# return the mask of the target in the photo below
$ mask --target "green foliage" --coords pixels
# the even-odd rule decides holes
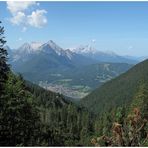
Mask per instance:
[[[93,133],[94,130],[93,125],[94,117],[86,110],[77,106],[70,102],[65,100],[63,96],[46,90],[30,83],[26,83],[21,76],[16,76],[10,72],[8,76],[8,79],[5,85],[5,94],[3,98],[1,98],[1,103],[2,109],[1,107],[0,122],[0,145],[3,146],[64,146],[89,145],[89,141],[90,137]]]
[[[102,127],[94,129],[97,130],[98,134],[96,137],[91,140],[92,145],[101,146],[147,146],[148,144],[148,117],[147,113],[148,109],[148,88],[145,82],[142,81],[137,92],[129,105],[120,105],[123,107],[118,107],[111,110],[110,109],[108,113],[104,113],[100,116],[101,118],[101,122],[97,122],[97,127]]]
[[[104,84],[99,88],[98,88],[91,93],[80,101],[81,104],[89,109],[95,113],[99,114],[109,110],[111,108],[115,107],[120,106],[123,104],[129,104],[132,102],[132,98],[134,97],[140,86],[142,82],[145,82],[145,85],[148,85],[148,78],[147,80],[148,71],[147,66],[148,68],[148,60],[146,60],[138,64],[125,73],[109,81]]]
[[[130,112],[134,109],[132,108],[137,108],[137,107],[141,110],[143,117],[147,119],[148,121],[148,86],[145,82],[141,82],[141,86],[140,84],[138,91],[135,96],[134,99],[133,99],[129,109],[129,113]]]
[[[40,119],[39,115],[38,110],[35,103],[33,101],[33,97],[29,92],[25,90],[25,85],[23,81],[18,77],[17,77],[10,73],[6,85],[5,94],[1,99],[1,104],[0,125],[0,145],[3,146],[11,146],[22,145],[26,146],[37,145],[38,143],[38,132],[40,129]]]
[[[0,98],[3,92],[4,86],[3,85],[7,79],[7,72],[9,71],[9,67],[6,62],[7,62],[7,52],[4,48],[4,44],[6,43],[4,35],[4,27],[1,26],[1,21],[0,24]]]
[[[85,145],[86,143],[86,138],[89,140],[93,132],[93,122],[92,124],[93,119],[88,111],[76,106],[70,102],[65,100],[63,96],[43,89],[38,86],[34,85],[30,83],[26,83],[21,76],[16,76],[10,72],[8,76],[8,79],[5,85],[5,94],[3,98],[1,98],[1,103],[2,109],[1,107],[0,122],[0,146],[37,146],[41,145],[48,146],[75,146],[80,144]],[[87,143],[89,144],[88,140]]]
[[[106,136],[105,134],[97,138],[93,138],[91,141],[92,144],[96,146],[146,146],[148,141],[148,129],[147,131],[148,124],[148,120],[142,118],[140,110],[138,108],[134,108],[134,109],[131,115],[130,113],[126,119],[125,117],[123,124],[122,124],[115,122],[114,122],[112,127],[108,132],[110,131],[111,135],[110,136]]]

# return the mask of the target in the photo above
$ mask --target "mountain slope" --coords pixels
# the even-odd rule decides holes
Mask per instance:
[[[148,64],[148,60],[146,60],[136,65],[128,71],[126,73],[122,74],[116,78],[111,80],[108,82],[104,84],[99,88],[95,90],[90,94],[81,100],[80,103],[88,108],[92,111],[98,113],[108,109],[122,104],[126,104],[130,103],[133,97],[139,88],[139,87],[143,81],[144,82],[147,84],[148,84],[148,68],[147,70]]]
[[[99,86],[105,82],[117,76],[131,68],[134,65],[123,63],[105,63],[101,62],[103,63],[93,64],[89,65],[78,68],[73,69],[70,71],[68,71],[66,77],[70,79],[72,79],[71,84],[77,85],[80,84],[88,86],[94,89],[95,88],[98,86]]]
[[[36,72],[32,70],[28,71],[28,73],[22,73],[23,75],[26,79],[36,83],[45,88],[53,91],[58,92],[70,97],[75,98],[81,98],[85,96],[98,86],[102,85],[105,82],[113,78],[126,71],[130,68],[132,67],[132,65],[124,63],[101,63],[97,64],[93,64],[85,66],[69,68],[70,69],[63,69],[58,67],[55,70],[50,68],[51,69],[39,68],[42,70]],[[43,66],[46,65],[45,63]]]

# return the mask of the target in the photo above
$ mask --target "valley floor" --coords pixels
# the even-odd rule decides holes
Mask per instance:
[[[63,84],[56,84],[50,83],[46,84],[42,82],[43,83],[41,83],[38,85],[48,90],[58,93],[62,94],[68,97],[76,99],[80,99],[86,96],[90,93],[92,89],[91,88],[87,86],[79,85],[67,86]]]

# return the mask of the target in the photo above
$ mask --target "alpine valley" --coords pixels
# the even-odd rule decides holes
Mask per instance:
[[[94,89],[100,86],[105,82],[125,72],[135,64],[139,61],[131,59],[123,56],[120,56],[112,52],[102,52],[97,50],[91,45],[84,46],[80,46],[74,49],[64,49],[59,46],[51,40],[46,43],[35,42],[29,43],[25,43],[17,49],[12,49],[6,45],[6,48],[9,54],[9,62],[12,66],[13,72],[22,74],[25,79],[30,81],[41,86],[42,87],[52,91],[61,93],[71,98],[76,98],[78,99],[84,97]]]

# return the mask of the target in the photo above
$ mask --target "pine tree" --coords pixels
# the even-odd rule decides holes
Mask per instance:
[[[0,146],[30,146],[39,144],[40,127],[41,121],[40,123],[39,109],[38,111],[35,101],[34,103],[35,98],[33,97],[31,93],[26,90],[24,82],[19,78],[21,77],[16,77],[14,74],[10,73],[8,77],[8,80],[5,85],[6,89],[5,92],[5,96],[3,99],[3,104],[1,105],[0,124]]]
[[[7,78],[7,74],[9,70],[9,67],[7,63],[7,52],[5,48],[4,50],[4,44],[6,43],[4,35],[4,27],[1,26],[1,20],[0,22],[0,95],[2,95],[4,88],[4,83],[6,82]]]
[[[2,131],[6,132],[2,129],[4,129],[3,126],[5,124],[7,124],[3,122],[5,118],[4,114],[6,110],[6,103],[7,101],[5,91],[5,84],[8,78],[9,65],[8,67],[7,62],[7,52],[4,48],[4,44],[6,43],[4,35],[4,27],[1,26],[1,20],[0,23],[0,145],[4,141],[5,137],[1,136],[3,135],[2,132]]]

